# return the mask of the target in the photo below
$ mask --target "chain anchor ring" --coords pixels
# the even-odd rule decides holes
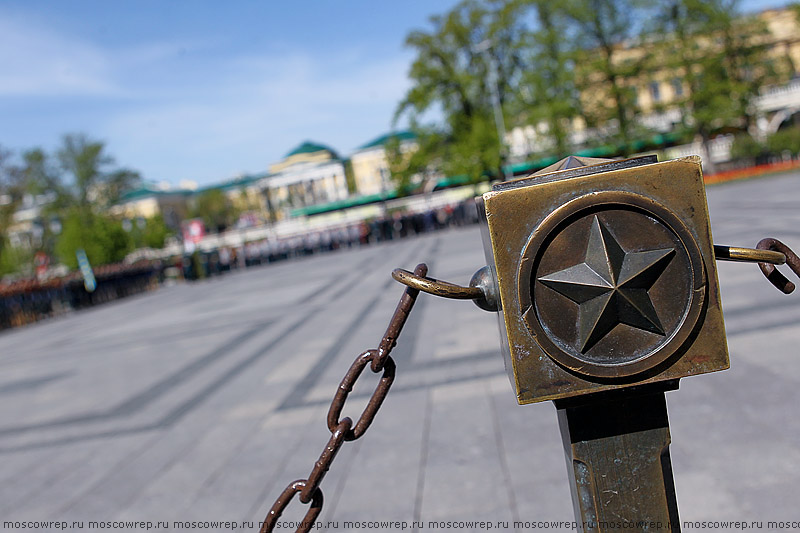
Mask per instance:
[[[775,263],[767,261],[759,262],[759,266],[762,272],[769,281],[777,288],[786,294],[793,292],[795,288],[795,284],[789,280],[775,268],[776,264],[785,264],[800,278],[800,259],[795,252],[779,240],[772,238],[764,238],[757,245],[757,249],[765,251],[770,251],[774,254],[780,254],[784,255],[784,261],[780,263]]]

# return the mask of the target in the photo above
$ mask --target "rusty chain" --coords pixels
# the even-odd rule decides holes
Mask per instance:
[[[314,525],[323,505],[323,493],[319,486],[344,442],[356,440],[366,432],[385,398],[394,380],[396,365],[390,354],[413,306],[419,293],[418,289],[407,287],[394,313],[377,349],[371,349],[364,352],[357,357],[341,381],[328,411],[327,424],[331,437],[307,478],[294,481],[288,485],[274,503],[267,514],[259,532],[264,533],[273,531],[281,514],[298,492],[300,503],[311,504],[296,531],[302,533],[309,531]],[[373,373],[383,372],[378,384],[363,412],[355,424],[350,417],[340,418],[345,403],[356,382],[368,364]],[[426,264],[419,264],[414,271],[414,275],[424,277],[428,270]]]
[[[484,295],[478,287],[465,287],[427,277],[427,266],[419,263],[413,273],[397,268],[393,273],[393,278],[406,285],[406,289],[377,348],[365,351],[356,358],[339,384],[327,415],[327,426],[332,435],[307,478],[294,481],[288,485],[276,500],[267,514],[259,532],[264,533],[273,531],[280,516],[297,493],[301,503],[310,505],[296,532],[305,533],[313,527],[323,507],[323,495],[320,484],[343,444],[360,438],[370,426],[382,404],[394,380],[396,365],[390,354],[420,291],[448,298],[463,299],[477,299]],[[785,264],[800,278],[800,258],[787,246],[775,238],[765,238],[753,249],[714,245],[714,255],[717,260],[757,262],[767,279],[777,288],[788,295],[796,286],[775,269],[775,265]],[[348,396],[368,364],[373,373],[382,373],[380,380],[357,422],[348,417],[340,418]]]
[[[771,238],[766,238],[757,243],[757,249],[762,250],[769,250],[784,254],[785,258],[785,264],[800,278],[800,258],[786,245],[777,239]],[[762,272],[771,283],[777,288],[786,294],[793,292],[795,288],[795,284],[789,281],[784,275],[779,272],[773,264],[763,262],[759,262],[759,266]]]

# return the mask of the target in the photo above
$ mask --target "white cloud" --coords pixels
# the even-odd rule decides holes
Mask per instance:
[[[197,50],[203,44],[182,42],[150,42],[115,49],[105,48],[78,36],[66,34],[27,19],[19,14],[0,10],[0,96],[49,97],[68,97],[77,96],[121,98],[138,98],[140,93],[132,88],[139,82],[154,82],[153,66],[165,64],[189,50]]]
[[[406,73],[409,59],[399,56],[389,61],[366,63],[354,58],[326,61],[303,54],[241,58],[231,63],[221,77],[209,78],[206,85],[188,88],[176,98],[155,102],[145,102],[112,118],[104,137],[117,140],[112,148],[129,160],[143,161],[162,150],[164,155],[150,167],[142,166],[143,173],[159,179],[196,179],[204,181],[225,179],[243,170],[259,172],[303,140],[312,139],[329,144],[345,153],[387,130],[396,104],[408,88]]]
[[[395,106],[408,88],[406,73],[411,57],[402,53],[381,61],[356,48],[324,50],[317,54],[288,49],[285,45],[265,53],[234,53],[215,43],[142,42],[128,47],[109,48],[0,11],[0,96],[15,96],[29,103],[48,102],[71,112],[60,117],[59,128],[80,114],[90,136],[104,139],[119,163],[139,169],[147,179],[219,181],[243,171],[260,172],[306,138],[326,143],[347,155],[353,149],[388,130]]]
[[[6,96],[61,95],[67,94],[98,95],[116,94],[119,90],[110,79],[110,65],[106,54],[90,44],[61,36],[45,29],[25,22],[20,17],[0,12],[0,95]]]

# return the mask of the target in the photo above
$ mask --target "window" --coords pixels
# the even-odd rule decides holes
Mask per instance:
[[[649,85],[649,89],[651,97],[654,102],[658,102],[661,100],[660,93],[660,86],[658,82],[651,82]]]
[[[678,78],[674,78],[672,81],[672,85],[673,91],[676,97],[680,97],[683,96],[683,87],[682,80]]]

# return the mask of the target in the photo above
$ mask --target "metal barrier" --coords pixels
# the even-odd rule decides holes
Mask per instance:
[[[397,269],[392,276],[407,287],[378,349],[361,353],[342,380],[327,416],[331,437],[308,477],[290,483],[270,509],[260,531],[269,532],[297,492],[302,503],[311,505],[296,531],[310,531],[324,503],[319,485],[343,443],[360,437],[370,424],[393,382],[395,366],[389,354],[420,290],[446,298],[472,299],[484,310],[497,312],[504,338],[502,350],[513,389],[520,404],[552,400],[556,406],[567,463],[576,524],[585,532],[681,530],[669,451],[670,437],[665,392],[677,389],[680,378],[727,369],[729,363],[716,270],[717,260],[757,262],[770,283],[788,295],[795,287],[773,266],[785,264],[800,277],[800,258],[777,239],[763,239],[755,249],[713,245],[699,158],[693,157],[661,163],[649,156],[620,161],[570,157],[530,177],[501,183],[478,199],[483,218],[487,263],[465,287],[426,277],[427,267],[420,264],[414,273]],[[345,399],[366,366],[384,375],[359,422],[339,418]]]
[[[0,287],[0,330],[21,326],[70,311],[89,307],[157,288],[162,272],[161,264],[157,262],[144,262],[131,265],[107,265],[96,268],[97,289],[92,292],[86,291],[83,281],[78,272],[68,276],[40,282],[36,280],[25,280]]]

